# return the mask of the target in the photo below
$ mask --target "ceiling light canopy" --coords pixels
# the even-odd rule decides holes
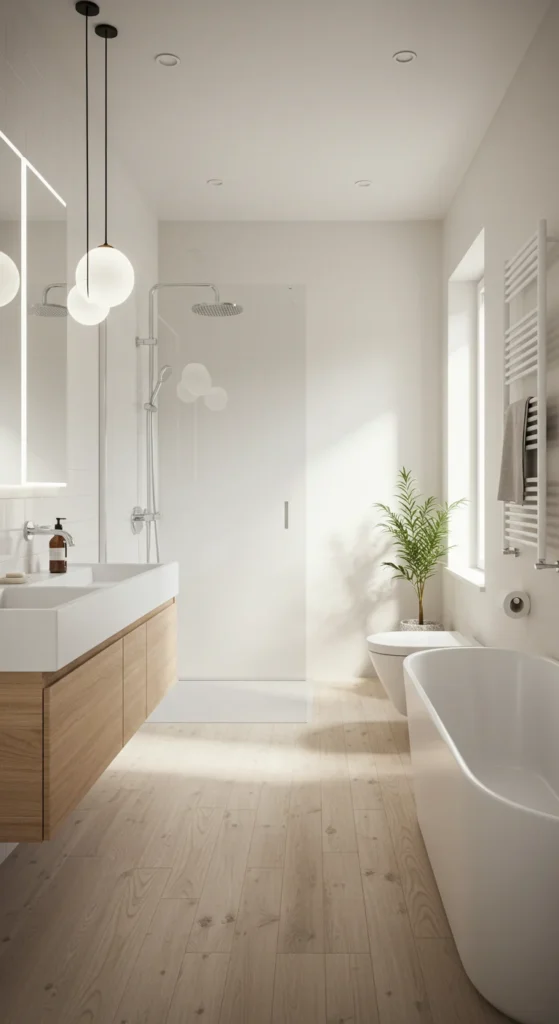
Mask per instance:
[[[159,53],[155,55],[154,60],[159,64],[164,67],[170,68],[178,66],[182,61],[178,55],[171,53]]]
[[[417,57],[417,53],[412,50],[404,49],[398,51],[393,54],[394,61],[400,64],[408,64],[414,61]]]

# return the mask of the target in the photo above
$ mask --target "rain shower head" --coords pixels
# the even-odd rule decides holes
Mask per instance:
[[[192,306],[192,312],[197,315],[211,317],[226,317],[238,315],[243,312],[243,307],[235,303],[217,301],[212,303],[197,303]]]
[[[44,290],[41,302],[32,304],[29,308],[29,313],[32,315],[45,318],[60,318],[67,317],[68,313],[66,305],[58,303],[53,303],[48,301],[48,294],[50,290],[57,288],[67,288],[65,283],[50,284]]]

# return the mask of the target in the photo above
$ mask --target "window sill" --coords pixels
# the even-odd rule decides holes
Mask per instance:
[[[445,571],[457,579],[468,582],[481,592],[485,592],[485,575],[484,571],[479,569],[459,566],[445,566]]]

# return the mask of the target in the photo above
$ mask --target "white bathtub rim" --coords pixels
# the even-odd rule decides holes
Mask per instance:
[[[486,786],[473,772],[467,763],[423,687],[419,681],[413,669],[416,660],[429,657],[449,654],[449,649],[432,649],[427,651],[417,652],[408,656],[404,661],[404,674],[408,674],[420,697],[429,712],[435,726],[461,769],[475,787],[507,807],[522,811],[539,819],[543,819],[555,823],[559,823],[559,816],[548,812],[539,810],[505,797]],[[489,647],[481,648],[456,648],[456,651],[471,650],[495,651],[505,653],[517,653],[529,658],[549,663],[557,669],[558,665],[554,659],[542,656],[513,651],[507,648]]]

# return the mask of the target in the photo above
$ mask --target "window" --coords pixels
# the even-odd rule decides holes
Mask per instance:
[[[468,503],[454,514],[451,526],[449,570],[482,585],[485,560],[485,295],[484,270],[484,235],[482,231],[449,279],[448,296],[447,401],[447,496],[450,503],[464,497]]]

